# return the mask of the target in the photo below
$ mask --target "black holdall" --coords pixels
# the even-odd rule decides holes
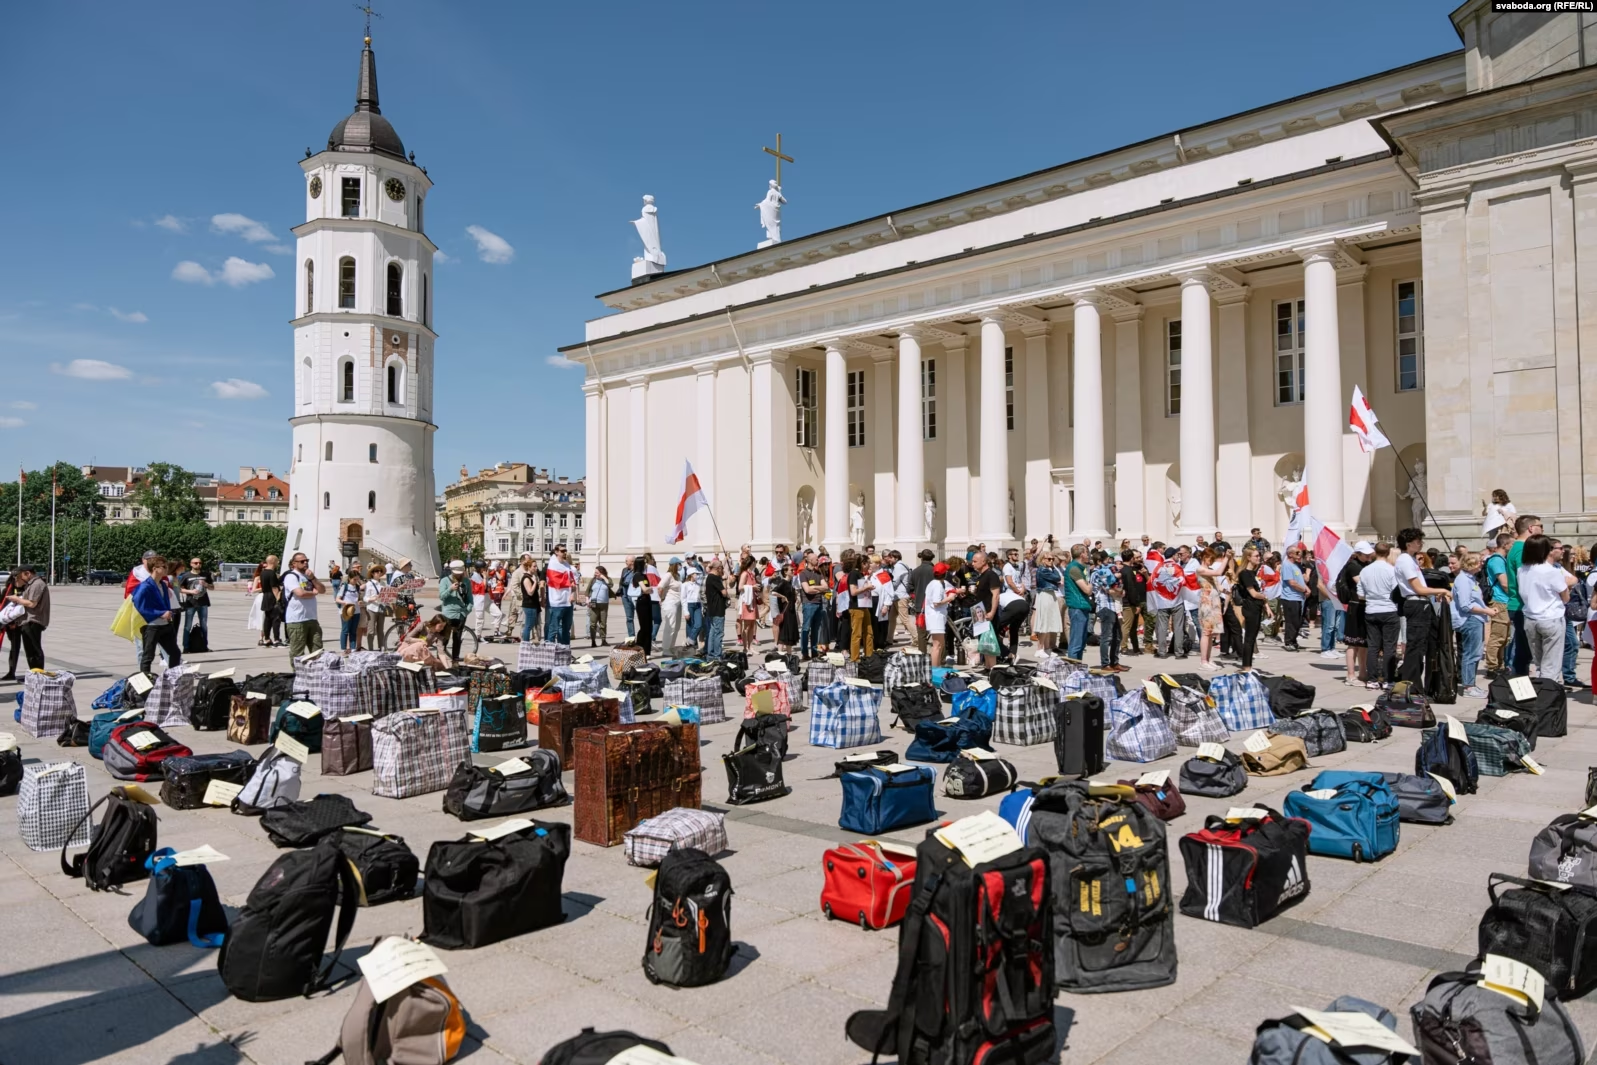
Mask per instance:
[[[1539,972],[1547,982],[1548,988],[1565,1001],[1585,994],[1597,985],[1597,894],[1582,888],[1560,886],[1494,872],[1488,878],[1489,907],[1480,920],[1478,932],[1479,954],[1498,954],[1523,962]]]
[[[420,870],[420,861],[401,837],[362,827],[349,827],[339,831],[332,838],[352,867],[358,883],[358,905],[364,907],[411,898],[415,894]]]
[[[247,782],[254,768],[254,759],[247,751],[236,750],[218,754],[200,754],[166,759],[162,766],[164,777],[160,790],[161,800],[173,809],[198,809],[206,805],[203,799],[213,780],[241,786]]]
[[[571,829],[569,825],[534,821],[530,827],[514,830],[491,840],[469,835],[458,840],[433,842],[425,866],[423,897],[424,942],[443,949],[476,948],[563,922],[562,893],[563,870],[570,853]]]
[[[1374,706],[1368,707],[1357,707],[1344,711],[1340,715],[1345,739],[1349,742],[1375,742],[1390,737],[1393,731],[1392,725],[1385,712]]]
[[[76,826],[65,835],[60,860],[62,872],[69,877],[82,878],[91,891],[108,890],[118,885],[143,879],[150,874],[145,862],[157,849],[158,819],[152,806],[128,796],[126,788],[114,787],[85,813]],[[91,821],[94,811],[101,806],[107,807],[103,820],[93,826],[91,841],[86,852],[68,860],[67,852],[83,821]]]
[[[1508,679],[1493,680],[1488,687],[1488,707],[1508,708],[1533,717],[1537,724],[1537,735],[1552,738],[1567,736],[1567,692],[1555,678],[1527,678],[1533,690],[1532,698],[1520,699],[1514,694],[1512,681]]]
[[[884,649],[876,651],[873,655],[861,655],[857,665],[857,677],[870,681],[873,685],[883,685],[887,662],[892,656],[893,652]]]
[[[160,946],[186,942],[201,948],[220,947],[228,930],[227,916],[207,867],[203,864],[179,866],[173,858],[174,850],[168,847],[155,852],[144,862],[150,874],[145,895],[133,908],[128,917],[129,926],[153,945]]]
[[[1281,716],[1265,729],[1271,735],[1295,736],[1303,740],[1307,755],[1312,758],[1338,753],[1346,750],[1346,740],[1340,715],[1327,710],[1305,712],[1294,716]]]
[[[835,762],[833,772],[823,779],[839,777],[845,772],[855,772],[871,766],[884,766],[894,764],[902,760],[898,753],[890,750],[879,750],[872,752],[861,752],[847,756]]]
[[[785,785],[781,753],[772,745],[756,743],[722,756],[728,778],[728,802],[733,805],[745,805],[782,797],[791,793],[791,787]]]
[[[651,983],[677,987],[694,987],[715,983],[724,977],[736,948],[731,938],[730,915],[733,891],[730,878],[723,867],[706,853],[694,848],[674,848],[662,859],[655,880],[650,910],[646,949],[642,961],[644,973]]]
[[[507,816],[565,803],[569,797],[563,785],[561,765],[558,754],[551,750],[535,748],[493,767],[476,766],[469,759],[461,763],[443,794],[442,810],[464,821]]]
[[[1056,707],[1057,730],[1054,741],[1057,770],[1061,775],[1089,777],[1105,769],[1104,751],[1105,707],[1101,697],[1091,692],[1084,692],[1063,698]]]
[[[1534,751],[1538,737],[1539,722],[1536,714],[1504,707],[1489,706],[1478,712],[1475,722],[1511,731],[1526,737],[1529,743],[1529,749]]]
[[[1533,838],[1529,852],[1528,873],[1531,878],[1571,884],[1597,892],[1597,820],[1578,814],[1559,814]]]
[[[0,740],[0,780],[0,796],[15,795],[25,774],[20,751],[16,745],[15,739],[8,736]]]
[[[84,747],[88,745],[90,723],[74,719],[67,722],[57,739],[58,745],[62,747]]]
[[[624,1051],[641,1046],[668,1056],[672,1055],[671,1047],[662,1042],[646,1038],[624,1030],[597,1032],[592,1028],[583,1028],[579,1034],[550,1048],[540,1060],[539,1065],[609,1065]]]
[[[1258,676],[1270,695],[1271,709],[1279,717],[1291,717],[1312,707],[1317,693],[1317,688],[1287,676],[1269,674],[1260,672]]]
[[[790,719],[787,715],[765,714],[742,720],[733,748],[739,750],[754,744],[764,744],[775,748],[780,756],[785,758],[788,752],[788,731]]]
[[[918,723],[925,720],[935,720],[943,717],[943,710],[937,689],[928,682],[906,686],[889,688],[888,695],[896,723],[912,733]]]
[[[955,798],[978,799],[1013,790],[1018,782],[1018,771],[1012,763],[989,750],[970,749],[961,751],[960,755],[947,764],[943,779],[945,795]]]
[[[1204,829],[1181,837],[1180,848],[1187,872],[1187,886],[1180,903],[1180,911],[1188,916],[1252,929],[1309,894],[1308,847],[1311,826],[1301,819],[1284,817],[1271,808],[1259,806],[1248,811],[1263,815],[1232,820],[1216,816],[1207,817]]]
[[[1222,747],[1218,760],[1197,755],[1183,763],[1178,774],[1178,789],[1185,794],[1221,798],[1236,795],[1247,787],[1248,773],[1240,758],[1234,753]]]
[[[237,914],[217,960],[222,982],[235,997],[248,1002],[271,1001],[314,993],[327,988],[355,919],[359,889],[353,870],[334,840],[322,839],[314,847],[289,851],[275,860],[252,889],[243,908]],[[323,961],[324,948],[337,910],[337,925],[331,956]]]
[[[198,730],[222,730],[227,728],[231,710],[232,697],[244,694],[230,676],[208,676],[200,679],[197,683],[189,715],[190,725]]]
[[[291,802],[265,811],[261,816],[261,826],[274,844],[281,848],[309,846],[341,829],[368,824],[372,819],[371,815],[356,808],[346,795],[323,793],[308,800]]]

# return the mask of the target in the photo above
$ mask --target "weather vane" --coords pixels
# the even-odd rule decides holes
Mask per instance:
[[[776,148],[763,147],[762,151],[775,157],[775,178],[777,185],[781,186],[781,165],[784,160],[790,163],[796,162],[792,157],[782,153],[782,136],[779,132],[776,137]]]
[[[352,5],[358,10],[363,12],[365,16],[365,31],[364,35],[369,43],[371,33],[371,21],[373,17],[382,18],[383,16],[372,7],[370,3],[362,4],[356,3]]]

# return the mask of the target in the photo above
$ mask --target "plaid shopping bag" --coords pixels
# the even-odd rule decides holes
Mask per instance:
[[[809,742],[813,745],[834,748],[843,748],[882,743],[883,738],[878,717],[882,689],[852,685],[840,680],[812,692],[811,723]]]
[[[720,677],[694,677],[684,676],[678,679],[665,681],[663,687],[663,698],[665,705],[697,707],[700,712],[700,724],[713,724],[728,721]]]
[[[1224,744],[1230,737],[1225,724],[1207,696],[1190,688],[1178,687],[1165,690],[1165,710],[1168,721],[1179,745],[1195,747],[1211,742]]]
[[[1267,727],[1276,720],[1271,708],[1270,695],[1260,679],[1250,671],[1215,676],[1210,679],[1209,695],[1215,700],[1215,708],[1229,732],[1245,732]]]
[[[388,716],[372,724],[373,777],[372,794],[383,797],[402,798],[446,789],[460,763],[470,759],[471,742],[470,716],[466,711],[443,710],[439,711],[403,711]]]
[[[1174,754],[1177,749],[1176,738],[1162,710],[1148,699],[1142,690],[1138,689],[1127,693],[1115,702],[1109,712],[1110,729],[1106,738],[1105,751],[1107,759],[1134,762],[1150,762]]]
[[[788,704],[793,712],[799,711],[804,707],[803,676],[792,672],[773,673],[764,668],[759,668],[751,676],[751,680],[763,682],[773,680],[780,682],[786,692]]]
[[[554,670],[558,666],[568,665],[572,660],[570,645],[554,642],[524,642],[519,645],[517,659],[517,670],[542,669]]]
[[[416,670],[402,667],[384,666],[366,670],[358,675],[355,687],[355,713],[380,718],[399,711],[419,707],[422,693],[434,691],[436,681],[432,670],[426,666]]]
[[[561,692],[568,699],[577,693],[586,693],[597,698],[599,694],[609,683],[608,669],[601,663],[596,661],[587,663],[574,663],[567,665],[554,667],[552,671],[553,678],[558,684]]]
[[[994,742],[1015,745],[1032,745],[1052,742],[1057,734],[1057,720],[1054,709],[1058,694],[1031,681],[1027,683],[996,688],[996,708],[992,738]]]
[[[296,689],[307,691],[310,701],[320,709],[325,720],[335,720],[356,714],[356,692],[359,676],[352,672],[346,672],[339,668],[328,668],[301,675],[296,684]]]
[[[398,665],[402,657],[396,652],[364,650],[356,650],[344,657],[341,666],[342,670],[358,674],[377,669],[391,668]]]
[[[845,677],[857,676],[857,666],[846,658],[840,665],[821,659],[808,662],[804,677],[804,687],[812,693]]]
[[[1111,707],[1125,692],[1116,674],[1104,674],[1091,672],[1078,666],[1064,676],[1064,680],[1059,680],[1056,674],[1048,674],[1059,686],[1063,697],[1082,692],[1090,692],[1098,696],[1106,707]]]
[[[294,672],[301,675],[324,670],[340,668],[340,656],[336,654],[329,654],[324,648],[293,659]]]
[[[90,807],[85,768],[76,762],[30,763],[25,766],[19,788],[16,808],[20,835],[25,845],[35,851],[60,850],[64,844],[76,847],[87,846],[92,836],[87,816]]]
[[[884,667],[883,684],[885,688],[904,687],[930,682],[930,658],[925,654],[910,648],[894,652]]]
[[[200,670],[196,667],[184,665],[168,669],[157,677],[145,703],[143,718],[161,727],[189,726]]]
[[[1522,734],[1491,725],[1475,723],[1464,723],[1469,745],[1475,756],[1479,775],[1499,777],[1515,771],[1526,771],[1522,758],[1530,751],[1528,738]],[[1446,723],[1439,723],[1436,728],[1422,730],[1421,749],[1427,745],[1436,729],[1446,729]]]
[[[792,712],[791,700],[788,688],[782,680],[760,670],[745,685],[745,702],[743,717],[747,719],[757,716],[756,697],[759,692],[768,692],[770,697],[770,705],[768,712],[790,717]]]
[[[679,848],[695,848],[713,857],[728,848],[724,814],[698,809],[678,807],[643,821],[624,835],[625,856],[629,865],[650,867],[658,865],[671,850]]]
[[[77,718],[74,693],[75,674],[64,671],[51,672],[31,670],[25,675],[20,723],[34,738],[54,738],[60,735],[66,725]],[[186,715],[183,724],[188,723]]]

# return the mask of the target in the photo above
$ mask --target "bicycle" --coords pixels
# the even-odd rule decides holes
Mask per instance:
[[[422,638],[429,619],[424,618],[421,610],[416,604],[399,602],[394,604],[389,627],[383,640],[383,650],[397,652],[405,639]],[[461,633],[461,655],[478,653],[482,641],[477,631],[462,621],[458,623]],[[452,642],[452,637],[446,634],[439,642]]]

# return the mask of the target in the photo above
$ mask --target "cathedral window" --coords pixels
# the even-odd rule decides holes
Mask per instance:
[[[339,260],[339,308],[344,309],[354,309],[356,305],[356,267],[355,260],[351,257],[345,257]]]
[[[353,402],[355,398],[355,367],[352,359],[346,357],[340,361],[339,367],[340,373],[340,402]]]
[[[375,512],[376,506],[376,500],[375,491],[368,491],[368,512]]]
[[[361,200],[361,179],[357,177],[343,177],[341,185],[341,213],[344,218],[355,218],[360,216]]]
[[[399,404],[403,402],[403,365],[396,361],[389,364],[386,368],[386,390],[387,402],[391,404]]]
[[[1166,395],[1166,417],[1179,416],[1181,401],[1181,321],[1177,319],[1166,322],[1166,360],[1165,373]]]
[[[1304,398],[1305,356],[1303,340],[1305,325],[1305,300],[1279,302],[1275,304],[1276,318],[1276,404],[1281,405],[1300,403]]]
[[[325,461],[332,461],[333,457],[333,443],[329,440],[325,445]]]
[[[307,259],[305,263],[305,302],[304,313],[308,315],[314,312],[314,261]]]
[[[390,263],[387,268],[386,313],[392,317],[403,317],[403,303],[402,292],[403,274],[402,267],[397,263]]]
[[[817,372],[813,369],[796,366],[794,384],[796,436],[796,445],[801,448],[814,448],[818,446],[818,405]]]
[[[1420,281],[1401,281],[1396,285],[1397,308],[1397,391],[1411,391],[1423,388],[1423,350],[1421,294]]]
[[[428,277],[425,273],[422,278],[422,287],[421,316],[422,324],[430,326],[430,310]]]
[[[847,447],[862,447],[865,443],[865,371],[847,371],[846,380]]]

